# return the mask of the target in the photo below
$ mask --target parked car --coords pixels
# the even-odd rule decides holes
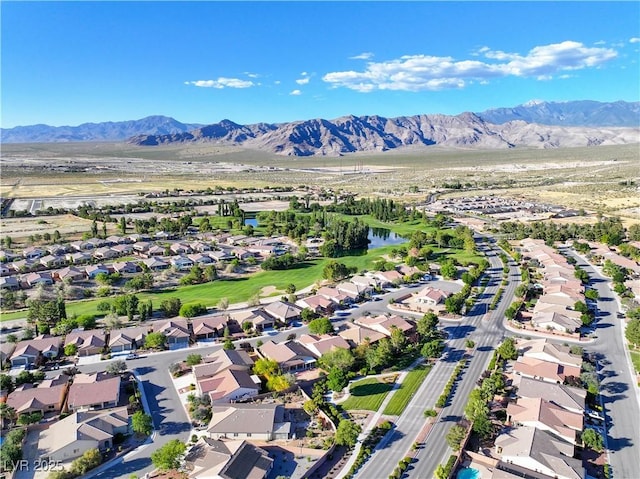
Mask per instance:
[[[126,356],[127,361],[128,360],[132,360],[137,359],[139,358],[138,354],[134,353],[131,353]]]

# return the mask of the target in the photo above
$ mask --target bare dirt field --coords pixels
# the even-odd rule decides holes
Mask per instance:
[[[51,233],[56,230],[65,235],[80,233],[90,230],[92,222],[72,215],[57,215],[40,218],[27,217],[23,218],[12,218],[2,219],[1,230],[3,235],[15,237],[26,237],[37,234]]]
[[[69,205],[84,201],[107,202],[137,199],[140,193],[176,188],[197,189],[219,186],[255,187],[311,185],[352,192],[362,195],[391,197],[418,203],[446,184],[460,182],[466,188],[445,193],[470,195],[487,194],[517,197],[622,216],[626,221],[638,221],[640,170],[640,151],[637,145],[603,146],[589,148],[482,150],[447,150],[437,147],[413,148],[383,153],[352,154],[341,157],[284,157],[257,151],[208,143],[154,147],[141,147],[120,143],[77,143],[61,144],[3,145],[3,170],[0,182],[0,194],[4,197],[41,201],[48,206],[60,201],[67,201]]]

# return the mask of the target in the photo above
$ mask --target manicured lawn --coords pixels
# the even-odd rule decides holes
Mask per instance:
[[[640,374],[640,352],[638,352],[630,351],[631,358],[636,372]]]
[[[420,365],[408,373],[401,385],[399,389],[395,391],[392,397],[384,411],[384,414],[391,415],[401,415],[411,399],[412,396],[422,383],[428,374],[432,366],[424,365]]]
[[[345,410],[366,410],[377,411],[387,394],[393,387],[393,383],[386,383],[382,382],[377,378],[368,378],[353,383],[350,388],[350,397],[341,404]]]

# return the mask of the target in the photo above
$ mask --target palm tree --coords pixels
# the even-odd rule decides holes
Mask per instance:
[[[15,421],[16,413],[14,408],[10,406],[6,403],[0,403],[0,427],[3,428],[5,427],[5,421],[7,421],[9,425]]]

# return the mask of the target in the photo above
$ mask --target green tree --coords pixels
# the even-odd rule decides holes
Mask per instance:
[[[436,339],[429,341],[424,344],[421,349],[421,355],[426,358],[431,359],[438,358],[442,353],[444,349],[444,342],[440,339]]]
[[[77,352],[78,348],[76,344],[71,343],[64,346],[64,355],[69,357],[71,356],[75,356]]]
[[[435,313],[429,312],[417,321],[416,327],[422,341],[434,338],[438,333],[437,328],[439,321],[438,317]]]
[[[223,349],[226,350],[234,350],[236,349],[234,344],[231,338],[227,338],[224,342],[223,345]]]
[[[330,320],[325,317],[315,319],[309,322],[309,331],[313,334],[327,334],[333,331],[333,326]]]
[[[323,278],[327,279],[331,281],[336,281],[344,278],[349,275],[349,268],[345,264],[334,261],[330,261],[324,266],[323,271]]]
[[[160,305],[160,309],[165,317],[173,317],[178,315],[182,304],[180,298],[168,298],[161,301]]]
[[[391,334],[390,339],[391,345],[395,353],[400,353],[403,349],[406,344],[407,340],[402,330],[393,324],[391,327]]]
[[[11,376],[7,374],[0,374],[0,390],[5,391],[8,393],[12,392],[14,388],[14,385],[13,380]]]
[[[278,363],[274,360],[266,358],[260,358],[254,363],[253,370],[254,374],[265,377],[269,377],[279,374],[280,370]]]
[[[338,392],[343,390],[347,386],[348,382],[347,376],[343,370],[338,368],[334,368],[329,371],[327,378],[327,387],[333,391]]]
[[[512,337],[507,337],[503,342],[497,349],[498,353],[500,357],[506,360],[512,360],[517,359],[518,355],[517,350],[515,346],[515,341]]]
[[[445,437],[448,445],[455,451],[457,451],[460,449],[462,441],[463,441],[467,433],[467,429],[462,426],[458,425],[453,425]]]
[[[144,341],[145,348],[150,349],[161,349],[165,347],[166,341],[166,337],[160,332],[150,332],[145,338],[145,343]]]
[[[328,351],[321,356],[318,361],[318,365],[325,370],[329,371],[335,367],[344,371],[350,371],[356,361],[352,353],[349,349],[341,348],[335,348],[329,351]]]
[[[453,260],[445,260],[441,265],[440,271],[442,276],[446,279],[457,279],[458,270]]]
[[[201,363],[202,361],[202,356],[199,354],[189,354],[186,359],[186,364],[189,366],[193,366]]]
[[[123,360],[117,360],[112,362],[107,366],[106,370],[107,372],[115,375],[120,374],[126,371],[127,369],[127,365],[125,361]]]
[[[132,424],[132,428],[133,432],[137,434],[146,436],[150,435],[153,430],[153,422],[152,417],[139,410],[134,413],[131,417]]]
[[[70,467],[70,473],[77,475],[82,475],[101,464],[102,460],[102,455],[99,450],[94,448],[86,451],[82,456],[78,458],[73,461]]]
[[[597,452],[600,452],[604,450],[604,441],[602,435],[593,429],[589,428],[582,433],[581,438],[585,446]]]
[[[640,319],[631,319],[627,324],[625,331],[625,336],[628,341],[637,348],[640,344]]]
[[[165,471],[179,468],[182,456],[186,450],[186,445],[177,439],[173,439],[160,448],[155,451],[151,454],[151,460],[154,466],[160,470]]]
[[[345,419],[341,419],[338,426],[335,436],[335,441],[337,445],[342,445],[351,448],[356,444],[358,436],[361,431],[361,427],[357,424],[349,420]]]

